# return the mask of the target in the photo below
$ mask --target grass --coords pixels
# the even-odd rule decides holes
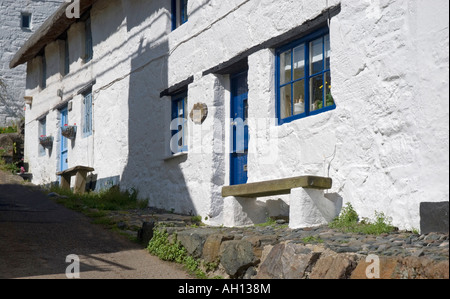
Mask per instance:
[[[324,240],[319,237],[315,236],[310,236],[303,238],[300,240],[304,243],[309,244],[315,244],[320,243],[318,244],[324,243]]]
[[[396,231],[396,229],[391,223],[391,219],[387,218],[384,213],[375,212],[375,221],[372,221],[366,218],[362,219],[362,221],[359,221],[359,217],[357,213],[351,204],[347,204],[343,209],[340,216],[335,219],[329,226],[334,229],[344,232],[358,233],[362,234],[373,235],[379,235],[385,233],[390,233]]]
[[[55,201],[69,209],[82,213],[91,219],[93,224],[101,225],[126,237],[134,242],[138,242],[137,237],[129,235],[122,230],[118,228],[118,223],[122,221],[110,216],[110,211],[116,211],[142,209],[146,208],[148,205],[148,200],[138,200],[138,193],[136,190],[126,191],[121,191],[119,187],[112,187],[111,189],[97,193],[92,192],[81,195],[75,195],[71,190],[63,190],[58,185],[43,189],[47,193],[54,192],[61,196],[59,196],[54,198]]]
[[[115,211],[137,209],[142,209],[146,208],[148,204],[148,200],[138,200],[138,192],[134,189],[130,191],[121,191],[119,187],[116,186],[104,191],[98,192],[93,192],[82,194],[84,195],[75,194],[70,190],[64,190],[57,186],[52,186],[44,190],[47,192],[53,192],[62,195],[56,198],[56,201],[61,204],[70,209],[87,214],[87,216],[98,218],[104,216],[102,211]],[[86,211],[88,210],[95,210],[93,211]],[[99,213],[96,216],[95,213]]]

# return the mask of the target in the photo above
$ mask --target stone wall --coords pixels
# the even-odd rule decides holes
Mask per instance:
[[[23,98],[25,93],[26,66],[22,65],[14,69],[9,69],[9,63],[15,54],[36,29],[53,13],[63,0],[54,0],[50,1],[40,0],[2,0],[0,4],[0,13],[1,17],[0,22],[0,127],[9,125],[23,117],[23,109],[25,105]],[[21,13],[26,13],[31,14],[31,29],[26,29],[21,27]]]
[[[255,279],[370,279],[374,278],[387,279],[449,279],[448,240],[448,233],[444,234],[431,233],[426,235],[419,235],[409,232],[398,232],[376,236],[345,233],[333,231],[326,227],[298,230],[283,229],[282,226],[266,227],[253,227],[241,229],[160,227],[156,229],[165,230],[169,233],[169,240],[178,240],[189,255],[201,261],[205,265],[216,265],[206,274],[211,277]],[[164,224],[170,225],[170,221]],[[153,229],[153,225],[148,228]]]

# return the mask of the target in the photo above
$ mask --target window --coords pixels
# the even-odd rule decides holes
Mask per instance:
[[[188,0],[172,0],[172,31],[174,30],[188,21],[188,12],[187,8],[188,4]]]
[[[69,74],[70,70],[70,65],[69,48],[69,43],[67,38],[65,39],[64,40],[64,73],[63,71],[64,76],[68,74]]]
[[[85,57],[84,62],[86,63],[92,60],[93,56],[93,43],[92,36],[91,23],[91,19],[92,18],[88,17],[85,22]]]
[[[176,95],[172,96],[172,116],[171,129],[172,133],[171,146],[172,153],[175,154],[189,151],[188,150],[188,146],[187,139],[188,134],[187,121],[187,92],[183,92]]]
[[[84,113],[83,122],[83,137],[87,137],[92,135],[93,131],[92,124],[92,117],[93,113],[92,112],[93,108],[92,95],[92,91],[91,89],[84,93],[83,94],[83,115]]]
[[[39,125],[38,129],[39,137],[43,137],[46,136],[46,117],[43,118],[39,120]],[[46,152],[45,148],[40,144],[39,145],[38,152],[39,156],[45,156]]]
[[[21,16],[21,27],[24,29],[31,29],[31,16],[33,16],[29,13],[22,13]]]
[[[337,108],[331,93],[330,58],[330,42],[328,30],[329,29],[325,28],[287,45],[281,48],[276,51],[277,71],[277,115],[280,125],[302,118],[328,111]]]
[[[47,72],[47,66],[45,54],[43,54],[42,57],[42,66],[41,89],[45,89],[46,88]]]

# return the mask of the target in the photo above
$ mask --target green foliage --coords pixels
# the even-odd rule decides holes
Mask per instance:
[[[359,222],[359,217],[351,204],[347,204],[347,206],[343,208],[341,215],[334,220],[329,226],[332,228],[345,232],[359,233],[364,234],[375,235],[379,235],[385,233],[389,233],[395,231],[396,229],[391,223],[391,219],[387,218],[384,213],[375,212],[375,221],[373,222],[366,218]]]
[[[315,236],[309,236],[301,239],[303,243],[324,243],[324,240],[319,237]]]
[[[18,129],[17,125],[11,125],[13,126],[4,127],[0,127],[0,134],[18,133]]]
[[[265,223],[258,224],[254,225],[258,227],[262,227],[275,226],[276,224],[276,220],[273,218],[269,217]]]
[[[343,208],[341,213],[340,216],[335,219],[330,225],[330,227],[339,229],[343,229],[347,228],[352,227],[358,223],[359,217],[353,207],[349,202],[346,207]]]
[[[138,192],[134,189],[123,191],[122,192],[118,186],[115,186],[107,190],[99,192],[93,192],[82,194],[84,195],[75,194],[70,190],[64,190],[57,186],[52,186],[45,190],[47,192],[54,192],[63,196],[57,198],[57,202],[65,206],[70,209],[82,212],[87,209],[95,209],[103,211],[114,211],[146,208],[148,204],[148,200],[138,200]]]
[[[206,274],[200,269],[200,262],[191,256],[189,256],[186,250],[176,238],[170,240],[169,236],[167,231],[161,229],[155,228],[153,237],[149,244],[147,248],[150,254],[154,255],[165,261],[173,262],[184,265],[187,270],[192,274],[196,275],[197,278],[206,278]]]
[[[17,163],[6,163],[4,159],[2,159],[2,156],[6,154],[7,150],[2,147],[1,149],[0,147],[0,170],[9,172],[15,174],[20,171],[19,166],[18,168]],[[15,146],[14,149],[16,152]]]

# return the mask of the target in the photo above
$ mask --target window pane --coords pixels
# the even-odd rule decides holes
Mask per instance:
[[[305,75],[305,68],[304,70],[305,64],[305,48],[304,44],[303,44],[298,47],[294,49],[294,80],[300,79],[304,77]]]
[[[291,50],[290,50],[286,52],[285,52],[280,55],[280,84],[284,84],[291,81]]]
[[[324,86],[323,75],[318,75],[320,76],[313,77],[310,81],[310,86],[311,104],[310,111],[315,111],[323,108],[323,102]]]
[[[331,53],[330,46],[330,37],[331,36],[327,35],[324,37],[325,45],[325,67],[326,69],[330,69],[330,51]]]
[[[333,106],[335,103],[331,93],[331,79],[330,72],[327,72],[326,75],[326,94],[325,105],[326,107],[331,106]]]
[[[323,71],[323,38],[322,38],[315,40],[310,43],[310,72],[311,74],[315,74],[321,71]]]
[[[295,83],[294,84],[294,111],[293,111],[295,116],[296,115],[301,114],[305,112],[305,100],[304,102],[305,96],[305,87],[304,89],[305,84],[304,80],[302,80]]]
[[[187,10],[188,0],[181,0],[181,18],[180,23],[183,24],[187,22],[188,21],[188,17]]]
[[[287,86],[281,88],[280,93],[280,115],[281,119],[283,119],[291,116],[292,115],[291,110],[291,85],[287,85]]]

